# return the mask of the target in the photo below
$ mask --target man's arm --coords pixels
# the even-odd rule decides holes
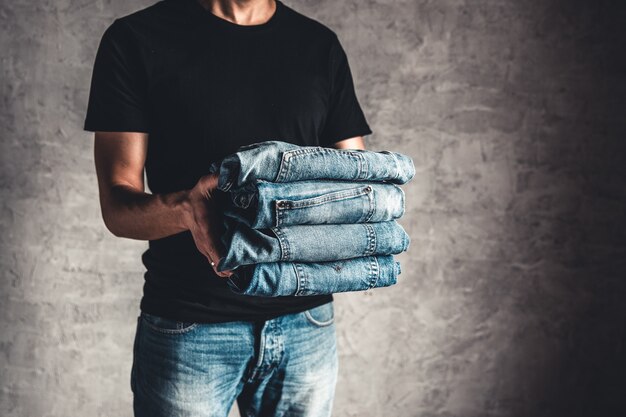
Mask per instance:
[[[215,261],[214,269],[217,274],[223,277],[231,276],[230,272],[217,272],[215,268],[224,251],[220,238],[223,227],[212,199],[212,195],[217,185],[217,174],[203,176],[193,189],[164,194],[150,194],[145,192],[143,176],[149,134],[137,132],[95,132],[95,145],[94,152],[99,191],[101,211],[105,225],[115,236],[141,240],[151,240],[161,238],[188,230],[191,232],[199,251],[205,255],[209,261]]]
[[[190,230],[199,251],[205,255],[209,261],[218,262],[225,250],[220,239],[223,227],[212,199],[212,195],[217,186],[217,174],[203,176],[193,189],[164,194],[150,194],[145,192],[144,178],[143,174],[147,150],[148,134],[137,132],[95,132],[95,142],[94,153],[102,216],[107,229],[116,236],[140,240],[153,240]],[[363,138],[359,136],[336,142],[333,146],[338,149],[365,149]],[[215,271],[219,276],[231,276],[230,272],[223,273]]]
[[[340,149],[361,149],[365,150],[364,140],[362,136],[358,136],[339,141],[333,144],[333,147]]]

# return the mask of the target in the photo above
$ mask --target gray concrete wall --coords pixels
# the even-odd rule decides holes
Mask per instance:
[[[375,133],[367,138],[368,149],[401,151],[413,157],[419,174],[406,187],[408,208],[401,222],[413,239],[410,250],[399,257],[404,269],[397,285],[371,292],[335,295],[341,369],[333,415],[343,417],[623,416],[626,381],[626,284],[626,154],[626,32],[624,2],[546,0],[284,1],[336,30],[348,53],[361,103]],[[91,134],[82,131],[93,58],[102,31],[114,18],[153,3],[149,1],[24,1],[0,2],[0,91],[0,416],[131,416],[129,377],[133,336],[143,278],[140,256],[146,243],[115,238],[105,229],[99,213]]]

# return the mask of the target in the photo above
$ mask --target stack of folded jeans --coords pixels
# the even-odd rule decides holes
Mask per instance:
[[[318,146],[302,146],[280,141],[264,141],[240,147],[236,152],[211,165],[210,173],[218,173],[217,200],[224,215],[225,232],[221,237],[227,251],[217,266],[219,271],[232,270],[233,274],[226,280],[231,289],[238,294],[272,297],[313,295],[362,290],[393,285],[401,271],[399,263],[392,256],[408,249],[410,238],[396,220],[405,213],[405,194],[397,184],[404,184],[414,177],[415,169],[410,157],[395,152],[329,148]]]

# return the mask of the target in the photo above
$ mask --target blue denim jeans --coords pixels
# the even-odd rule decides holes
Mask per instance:
[[[242,416],[251,417],[289,416],[294,417],[327,417],[331,415],[338,370],[338,361],[333,301],[301,312],[283,315],[267,321],[239,321],[219,323],[202,323],[182,322],[141,312],[138,318],[130,383],[134,396],[133,405],[135,417],[226,417],[235,400]]]
[[[319,146],[303,146],[281,141],[263,141],[239,147],[237,151],[218,162],[211,163],[209,173],[218,173],[218,190],[227,191],[232,187],[238,187],[259,179],[280,183],[307,180],[325,179],[336,180],[372,181],[386,181],[398,184],[407,183],[415,174],[415,168],[412,159],[406,155],[389,151],[374,151],[358,149],[338,149]]]
[[[405,213],[405,193],[399,186],[389,183],[318,180],[298,181],[286,183],[276,183],[263,180],[258,180],[233,189],[225,193],[217,193],[223,214],[239,221],[255,229],[289,225],[314,224],[370,223],[387,221],[399,218]]]
[[[276,262],[242,266],[236,269],[227,282],[233,292],[244,295],[269,297],[284,296],[304,296],[353,291],[362,291],[378,287],[394,286],[401,271],[399,262],[395,261],[392,255],[354,258],[345,260],[315,263]]]
[[[410,242],[409,236],[398,222],[394,220],[385,222],[370,223],[281,226],[258,230],[234,220],[226,220],[222,241],[226,249],[225,256],[218,262],[217,271],[233,270],[238,266],[269,262],[316,262],[333,261],[368,256],[397,254],[408,249]]]

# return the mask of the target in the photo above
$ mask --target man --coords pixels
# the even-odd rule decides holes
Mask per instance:
[[[221,159],[242,145],[272,139],[298,144],[364,149],[363,136],[372,133],[357,100],[346,54],[333,30],[275,0],[164,0],[117,19],[105,30],[96,53],[84,129],[95,133],[95,159],[102,215],[107,228],[118,237],[150,241],[142,257],[146,270],[135,339],[131,382],[136,416],[226,416],[236,398],[242,416],[330,416],[338,368],[332,295],[289,297],[252,297],[233,294],[225,280],[231,273],[215,271],[224,249],[220,241],[221,219],[213,201],[217,177],[208,173],[210,163]],[[144,192],[144,167],[150,192]]]

